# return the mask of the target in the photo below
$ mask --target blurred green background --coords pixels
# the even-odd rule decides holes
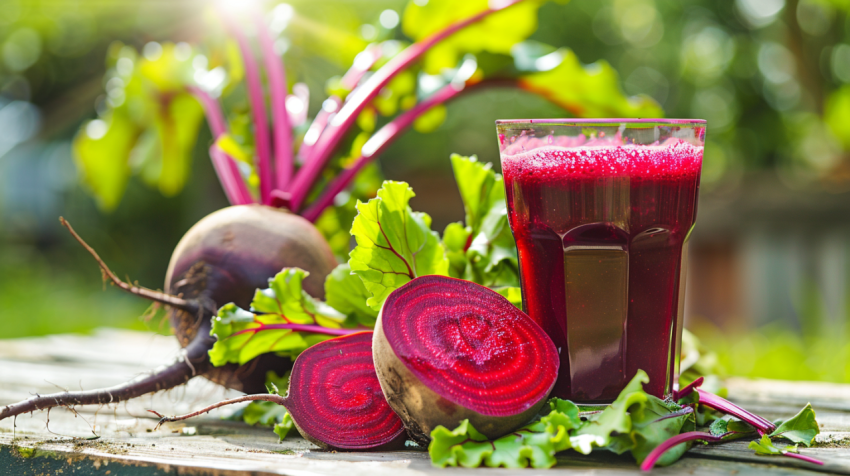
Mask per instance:
[[[704,118],[709,122],[697,226],[692,236],[687,307],[688,326],[717,352],[729,374],[777,378],[850,382],[850,72],[850,0],[574,0],[568,3],[547,3],[540,9],[538,29],[530,39],[572,49],[583,63],[607,60],[619,73],[625,93],[651,95],[671,117]],[[192,156],[189,182],[179,193],[167,197],[133,177],[115,210],[104,212],[81,183],[72,152],[72,141],[81,124],[103,112],[109,103],[108,51],[120,42],[148,55],[165,42],[200,44],[222,33],[206,13],[209,0],[116,0],[3,0],[0,12],[0,338],[87,331],[101,325],[169,332],[159,319],[142,318],[148,304],[102,285],[96,265],[59,225],[57,217],[66,216],[115,271],[152,288],[161,287],[171,250],[184,232],[202,216],[227,204],[208,159],[209,131],[202,125]],[[464,216],[448,159],[451,151],[498,163],[494,119],[564,116],[563,110],[522,91],[498,89],[466,95],[449,105],[446,121],[429,135],[410,130],[380,158],[385,177],[410,182],[417,194],[412,207],[432,214],[436,230]],[[354,56],[369,41],[403,36],[397,26],[406,1],[292,0],[291,28],[281,36],[291,74],[310,88],[310,116],[320,109],[328,78],[344,73]]]

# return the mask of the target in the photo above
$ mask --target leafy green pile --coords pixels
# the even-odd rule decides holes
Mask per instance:
[[[556,398],[550,399],[548,412],[519,430],[494,440],[489,440],[481,434],[465,419],[454,431],[440,426],[431,433],[432,440],[428,449],[434,465],[439,467],[456,466],[468,467],[549,468],[556,464],[556,454],[570,449],[586,455],[595,450],[604,450],[619,454],[629,452],[643,469],[648,469],[656,464],[664,466],[674,463],[698,440],[717,442],[758,435],[756,429],[744,422],[713,414],[708,432],[699,431],[693,403],[684,399],[677,402],[662,400],[646,393],[641,386],[649,381],[644,371],[639,371],[612,404],[601,409],[593,408],[584,411],[572,402]],[[790,456],[796,452],[796,446],[780,449],[773,445],[773,439],[783,438],[797,444],[811,445],[819,431],[811,405],[807,405],[799,414],[784,422],[778,422],[775,431],[749,444],[759,454],[779,454]],[[818,462],[810,458],[801,457],[807,461]]]

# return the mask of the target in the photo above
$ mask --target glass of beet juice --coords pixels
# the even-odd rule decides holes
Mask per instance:
[[[496,120],[511,230],[517,243],[524,310],[546,330],[560,352],[560,372],[552,395],[582,403],[611,403],[637,371],[642,368],[651,379],[644,389],[661,399],[670,395],[677,384],[682,329],[688,238],[695,222],[706,123],[702,120],[622,119],[569,119],[539,120]]]

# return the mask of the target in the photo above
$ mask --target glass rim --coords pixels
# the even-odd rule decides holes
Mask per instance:
[[[502,119],[494,121],[497,126],[508,125],[547,126],[545,125],[566,126],[612,125],[623,124],[636,124],[649,125],[653,124],[662,125],[689,125],[693,126],[706,125],[707,121],[704,119],[676,119],[654,118],[598,118],[594,119],[586,118],[556,118],[552,119]]]

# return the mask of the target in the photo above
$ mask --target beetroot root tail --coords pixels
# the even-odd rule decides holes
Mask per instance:
[[[55,407],[72,407],[80,405],[101,405],[121,402],[147,394],[170,389],[185,383],[194,376],[204,374],[210,367],[207,352],[211,346],[211,337],[199,334],[185,349],[184,357],[170,365],[157,369],[152,373],[112,387],[94,390],[75,392],[64,392],[45,395],[37,395],[23,401],[0,408],[0,420],[23,414]]]
[[[105,279],[109,280],[116,286],[129,293],[145,299],[167,305],[187,312],[191,314],[199,314],[206,310],[214,312],[216,311],[209,306],[196,300],[187,300],[180,297],[157,291],[123,281],[109,268],[94,249],[79,236],[68,221],[60,216],[60,222],[69,232],[76,241],[94,258],[101,270]]]
[[[160,418],[159,422],[155,428],[159,428],[163,423],[180,421],[192,418],[209,412],[213,410],[227,405],[251,401],[268,401],[285,407],[286,398],[276,394],[256,394],[254,395],[247,395],[226,400],[213,404],[196,411],[182,415],[176,416],[165,416],[153,410],[147,410]]]

